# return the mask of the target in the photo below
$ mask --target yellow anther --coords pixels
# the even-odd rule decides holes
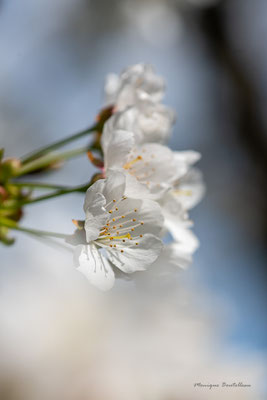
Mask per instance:
[[[122,214],[121,218],[125,218],[124,214],[123,216]]]
[[[112,220],[114,223],[116,219],[114,218]]]
[[[116,229],[116,226],[113,226],[113,229]]]
[[[186,190],[176,189],[178,190],[174,190],[173,193],[176,194],[181,195],[190,196],[192,195],[192,191],[190,190]]]
[[[115,210],[118,211],[118,208],[116,206]]]
[[[114,240],[114,239],[116,240],[128,238],[129,240],[131,237],[130,233],[127,233],[127,234],[119,236],[110,237],[110,240]]]
[[[144,225],[144,222],[140,222],[141,225]]]
[[[131,231],[134,231],[134,228],[131,228]]]
[[[133,218],[132,221],[135,222],[136,220],[137,219]]]
[[[140,243],[136,242],[136,246],[137,245]]]
[[[116,243],[115,245],[112,247],[116,247]]]
[[[114,198],[113,200],[114,204],[116,201]]]
[[[116,234],[119,235],[119,231],[117,231]]]
[[[143,236],[141,233],[140,235],[141,239]]]
[[[112,247],[111,243],[110,246],[111,247]]]
[[[111,210],[109,212],[111,215],[113,211]]]
[[[135,209],[134,208],[134,212],[137,212],[139,210]]]
[[[124,227],[122,226],[124,225],[119,225],[120,228]]]
[[[142,160],[142,156],[139,155],[139,156],[134,159],[135,160],[130,161],[123,166],[124,169],[130,169],[132,165],[141,160]]]

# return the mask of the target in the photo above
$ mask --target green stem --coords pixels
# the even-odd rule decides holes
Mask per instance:
[[[31,188],[35,189],[51,189],[58,190],[65,189],[65,187],[64,186],[47,183],[37,182],[12,182],[11,180],[10,185],[11,185],[19,187]]]
[[[39,202],[63,195],[72,193],[77,192],[85,192],[88,188],[90,185],[88,182],[87,184],[72,188],[64,188],[56,191],[50,194],[45,195],[34,198],[29,200],[25,200],[24,202],[20,202],[19,205],[20,206]]]
[[[6,210],[17,209],[23,206],[43,201],[47,200],[67,194],[78,192],[83,193],[91,186],[93,182],[90,182],[80,186],[67,188],[68,187],[63,187],[60,189],[46,195],[44,195],[31,199],[19,201],[13,204],[0,205],[0,210]]]
[[[64,139],[55,142],[50,145],[41,148],[23,157],[22,158],[23,165],[24,164],[31,162],[36,159],[43,156],[48,153],[61,147],[73,141],[81,138],[86,135],[90,133],[92,133],[98,129],[98,124],[96,124],[91,127],[85,130],[79,132]]]
[[[57,238],[66,239],[67,236],[70,236],[65,234],[47,231],[38,230],[24,227],[17,225],[18,224],[14,221],[3,217],[0,217],[0,225],[7,227],[7,228],[20,231],[37,236],[48,236]]]
[[[36,170],[41,169],[50,165],[51,164],[62,161],[66,160],[84,153],[89,149],[86,147],[82,147],[84,148],[81,148],[60,153],[50,153],[42,157],[28,163],[21,167],[18,171],[16,175],[17,176],[19,176],[27,174]]]
[[[67,194],[73,193],[77,192],[84,193],[92,183],[86,183],[85,185],[81,185],[76,187],[67,188],[63,188],[55,191],[56,192],[51,193],[31,199],[18,202],[8,205],[0,205],[0,210],[4,210],[17,209],[23,206],[43,201],[47,200]]]

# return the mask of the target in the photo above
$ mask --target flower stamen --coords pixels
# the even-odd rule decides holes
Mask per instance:
[[[124,170],[125,168],[126,170],[131,168],[133,164],[134,164],[139,161],[143,159],[142,156],[138,155],[140,156],[137,156],[134,160],[130,161],[123,166]]]

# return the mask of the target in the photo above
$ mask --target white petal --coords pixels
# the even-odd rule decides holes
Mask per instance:
[[[112,120],[113,116],[110,121],[106,124],[102,135],[101,142],[104,154],[105,169],[117,167],[122,167],[122,160],[126,158],[131,150],[134,144],[134,137],[133,133],[123,130],[114,130]]]
[[[140,199],[151,198],[151,195],[147,185],[144,184],[140,182],[133,176],[129,174],[127,170],[123,170],[126,178],[126,185],[125,194],[127,197]]]
[[[135,141],[136,144],[141,143],[154,142],[158,142],[162,143],[166,142],[170,135],[173,124],[175,120],[175,114],[173,110],[161,104],[152,102],[151,100],[142,101],[138,100],[134,106],[127,107],[127,108],[120,112],[116,112],[108,121],[106,125],[108,124],[110,130],[124,130],[133,132]]]
[[[158,203],[149,199],[144,199],[142,202],[140,209],[139,209],[137,214],[139,219],[143,221],[144,223],[143,227],[147,230],[145,231],[147,232],[158,235],[161,231],[163,226],[164,220],[164,218],[162,214],[162,210]]]
[[[113,270],[108,260],[97,250],[96,246],[92,244],[93,245],[81,245],[77,246],[74,256],[75,265],[78,265],[77,270],[81,272],[90,282],[93,285],[97,287],[102,290],[109,290],[114,284],[115,279]]]
[[[142,133],[140,131],[138,124],[138,117],[140,114],[140,110],[133,106],[131,106],[120,112],[117,112],[107,121],[105,125],[105,130],[107,124],[108,128],[107,128],[110,132],[114,132],[116,130],[121,130],[125,131],[132,132],[135,142],[137,143],[141,141],[143,137]]]
[[[108,250],[108,255],[110,260],[115,266],[121,270],[126,273],[132,273],[136,271],[144,270],[157,259],[162,249],[162,243],[160,239],[155,236],[151,234],[146,234],[141,238],[135,239],[127,242],[123,248],[117,248],[112,250]]]
[[[176,218],[179,220],[183,220],[187,218],[187,214],[178,198],[178,196],[173,196],[173,191],[169,191],[159,202],[161,206],[163,214],[165,218]]]
[[[130,84],[126,83],[125,83],[123,84],[122,84],[117,96],[116,103],[116,108],[118,111],[122,111],[126,109],[128,107],[134,105],[137,101],[137,92],[134,86]]]
[[[147,180],[158,184],[172,182],[179,176],[180,172],[176,169],[177,164],[174,155],[176,154],[166,146],[156,143],[147,143],[139,147],[131,153],[131,157],[133,158],[139,155],[143,158],[141,161],[135,164],[136,175],[140,174],[140,181],[141,180]],[[148,174],[146,178],[141,178],[146,173]]]
[[[170,265],[184,269],[192,262],[192,256],[190,252],[182,251],[180,246],[178,243],[174,242],[166,246],[166,250],[165,252],[167,263]]]
[[[115,205],[118,210],[113,209],[112,217],[117,221],[113,223],[116,227],[113,234],[111,229],[112,236],[120,236],[123,234],[125,235],[129,233],[132,235],[138,235],[148,233],[159,235],[162,229],[164,219],[159,204],[149,199],[133,199],[127,197],[126,199],[120,202],[116,202]],[[123,228],[118,227],[121,224],[123,224]],[[114,233],[118,231],[120,233]]]
[[[178,269],[185,269],[192,261],[192,257],[190,253],[182,252],[175,242],[170,244],[165,245],[159,256],[155,262],[151,265],[147,271],[151,276],[156,275],[154,276],[161,277],[174,273]]]
[[[140,93],[140,94],[144,93],[148,94],[153,101],[158,102],[162,100],[164,94],[165,88],[165,83],[164,79],[160,76],[156,74],[152,66],[148,64],[137,64],[128,68],[124,71],[123,76],[124,79],[130,81],[133,86],[134,84],[136,88]]]
[[[199,246],[199,242],[197,238],[191,230],[186,227],[187,226],[182,223],[178,219],[172,218],[165,218],[165,225],[171,234],[175,241],[177,245],[176,244],[176,249],[182,252],[190,253],[191,254],[195,252]]]
[[[105,223],[108,217],[108,214],[105,209],[106,201],[105,197],[102,193],[105,185],[105,180],[99,180],[95,183],[90,187],[89,187],[86,193],[84,204],[85,218],[85,224],[86,238],[88,242],[89,242],[95,239],[99,236],[99,232],[101,228]]]
[[[109,77],[108,84],[106,87],[107,100],[111,100],[116,103],[116,108],[119,110],[123,110],[128,106],[136,104],[139,99],[148,99],[154,102],[160,102],[163,96],[165,89],[165,84],[163,78],[156,74],[151,66],[146,64],[136,64],[125,69],[120,75],[118,81],[113,74],[113,76]]]
[[[86,240],[89,242],[98,238],[101,229],[106,223],[109,218],[109,210],[113,205],[113,201],[121,199],[125,191],[126,180],[124,174],[118,171],[109,171],[108,177],[103,180],[99,180],[92,185],[87,191],[84,205],[85,215],[85,220]]]
[[[188,151],[179,151],[175,152],[175,155],[177,162],[181,162],[185,163],[189,166],[194,164],[201,159],[201,154],[197,152],[190,150]]]
[[[98,198],[98,194],[103,192],[104,184],[105,186],[105,180],[103,179],[101,179],[97,181],[91,186],[87,189],[84,202],[83,209],[84,207],[84,212],[86,212],[88,208],[95,204],[96,199]]]
[[[145,185],[150,193],[150,196],[145,196],[154,199],[158,199],[171,188],[172,184],[180,175],[180,169],[178,169],[174,154],[168,147],[155,143],[148,143],[134,148],[128,156],[122,163],[127,172],[139,182],[144,187]],[[143,189],[139,184],[141,190]],[[183,174],[185,169],[184,167]]]
[[[180,180],[178,185],[174,189],[173,194],[176,199],[180,202],[185,209],[190,209],[197,205],[202,199],[205,193],[205,186],[203,181],[202,174],[199,170],[193,168],[193,169],[189,170],[187,174]]]
[[[143,142],[154,142],[165,143],[168,139],[170,137],[172,126],[175,120],[175,115],[174,111],[167,107],[161,104],[157,103],[153,103],[149,101],[138,102],[138,107],[139,111],[136,117],[136,124],[138,128],[142,135]]]
[[[107,203],[113,202],[113,199],[117,201],[121,199],[125,192],[126,182],[125,174],[122,171],[116,170],[111,169],[107,171],[107,177],[105,180],[105,184],[103,188],[103,192],[102,192],[106,199]],[[112,207],[108,207],[108,211],[110,208]]]

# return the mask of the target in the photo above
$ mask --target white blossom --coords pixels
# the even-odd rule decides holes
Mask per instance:
[[[205,185],[203,181],[203,177],[201,171],[196,168],[190,168],[186,174],[175,183],[172,191],[171,192],[172,196],[182,205],[184,209],[189,210],[196,206],[202,199],[205,193]]]
[[[165,89],[165,84],[164,79],[155,73],[153,67],[150,65],[141,63],[129,67],[122,71],[120,75],[110,74],[107,77],[105,88],[106,102],[109,105],[114,105],[118,111],[124,110],[127,106],[135,105],[138,100],[150,100],[154,102],[160,102],[163,97]]]
[[[160,201],[162,208],[162,212],[164,216],[164,225],[167,230],[171,235],[176,245],[175,249],[180,252],[187,255],[192,255],[196,250],[199,246],[199,241],[191,230],[193,223],[189,218],[189,216],[180,203],[174,200],[170,192]]]
[[[167,147],[157,143],[147,143],[140,145],[136,145],[134,133],[126,131],[120,130],[113,131],[108,123],[104,129],[101,140],[104,156],[104,165],[106,173],[111,169],[117,169],[126,171],[127,175],[127,182],[131,182],[127,187],[127,193],[134,196],[134,192],[128,190],[134,190],[147,196],[156,199],[161,197],[167,191],[173,188],[174,183],[184,176],[188,171],[192,159],[195,159],[199,157],[198,153],[192,152],[175,152]]]
[[[172,220],[174,220],[177,213],[177,209],[189,210],[195,206],[200,202],[204,195],[205,191],[205,185],[203,181],[202,173],[196,168],[192,168],[192,165],[200,159],[200,155],[199,153],[188,151],[190,152],[184,151],[186,152],[179,152],[180,161],[181,163],[183,158],[187,166],[185,169],[186,173],[176,180],[173,185],[171,190],[170,190],[162,201],[161,204],[164,210],[165,218]]]
[[[114,266],[127,273],[144,270],[157,259],[162,248],[162,243],[158,236],[162,229],[163,219],[160,207],[156,202],[148,199],[134,199],[125,196],[126,179],[124,174],[118,171],[111,171],[107,179],[101,179],[94,183],[87,191],[84,205],[85,219],[86,244],[78,246],[75,253],[75,260],[78,265],[78,270],[84,274],[92,284],[104,290],[110,289],[114,283]]]
[[[166,143],[170,136],[171,135],[172,127],[175,121],[175,112],[170,108],[160,103],[155,103],[146,99],[145,101],[138,101],[135,106],[128,106],[125,110],[117,112],[105,123],[108,125],[110,130],[116,130],[120,129],[134,132],[135,142],[139,144],[149,142]]]
[[[176,249],[187,255],[192,255],[199,246],[199,241],[191,230],[193,223],[189,218],[187,210],[195,205],[202,197],[204,193],[205,187],[202,180],[202,176],[196,169],[192,169],[192,165],[200,158],[200,154],[192,151],[176,152],[176,160],[184,164],[184,169],[185,173],[175,181],[172,187],[159,201],[162,208],[162,212],[164,216],[164,225],[170,233],[174,241],[178,245]]]

